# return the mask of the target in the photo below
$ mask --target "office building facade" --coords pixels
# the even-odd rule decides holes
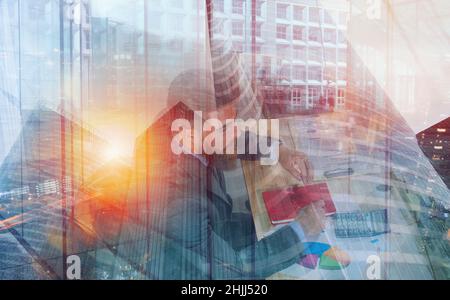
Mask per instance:
[[[450,118],[448,118],[418,133],[417,138],[420,147],[438,173],[442,178],[446,185],[450,188],[450,155],[449,157],[450,149]]]
[[[260,92],[260,99],[276,109],[290,112],[310,110],[319,107],[319,101],[322,96],[327,107],[334,102],[336,109],[344,109],[347,65],[347,45],[346,36],[348,12],[346,1],[334,1],[325,7],[316,1],[301,0],[291,1],[266,1],[221,0],[213,1],[214,25],[210,34],[217,40],[221,40],[225,43],[232,42],[234,51],[238,52],[250,78],[257,82]],[[173,46],[188,52],[189,42],[204,38],[204,24],[198,22],[198,17],[205,13],[203,1],[185,0],[183,1],[161,1],[161,5],[149,6],[148,21],[152,41],[148,41],[161,51],[169,51]]]

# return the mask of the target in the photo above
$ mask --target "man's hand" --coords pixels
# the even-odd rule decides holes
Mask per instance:
[[[325,228],[325,205],[324,201],[316,201],[302,209],[299,214],[296,220],[301,226],[304,232],[307,237],[316,236],[322,232]]]
[[[310,184],[313,180],[313,170],[311,165],[307,157],[304,153],[293,150],[281,145],[280,150],[279,161],[283,168],[290,172],[296,179],[301,180],[305,184]]]

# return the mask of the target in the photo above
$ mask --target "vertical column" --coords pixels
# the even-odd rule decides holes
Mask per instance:
[[[59,19],[60,57],[60,108],[61,112],[60,117],[60,161],[61,165],[60,176],[60,183],[62,183],[66,175],[66,161],[65,157],[66,153],[66,142],[65,129],[66,125],[64,116],[65,112],[65,64],[64,49],[65,45],[64,32],[64,21],[65,5],[64,0],[59,0]],[[66,201],[65,188],[64,184],[61,184],[61,193],[62,197],[61,202],[62,231],[62,277],[66,280],[66,269],[67,247],[67,236],[66,229],[67,231],[66,214]]]

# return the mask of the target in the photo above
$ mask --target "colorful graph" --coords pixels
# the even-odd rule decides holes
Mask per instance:
[[[328,244],[316,242],[309,243],[305,243],[304,257],[303,255],[298,263],[302,266],[309,269],[316,269],[318,265],[320,269],[331,270],[337,270],[342,269],[346,267],[351,263],[351,259],[349,255],[345,252],[337,247],[332,247]]]

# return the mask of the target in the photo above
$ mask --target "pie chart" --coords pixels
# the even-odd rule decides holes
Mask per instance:
[[[304,245],[305,247],[304,254],[299,260],[298,264],[306,268],[311,269],[315,269],[319,266],[319,269],[330,270],[338,270],[342,269],[346,267],[351,263],[351,259],[349,255],[338,247],[332,247],[328,244],[316,242],[312,242],[310,243],[305,243]]]

